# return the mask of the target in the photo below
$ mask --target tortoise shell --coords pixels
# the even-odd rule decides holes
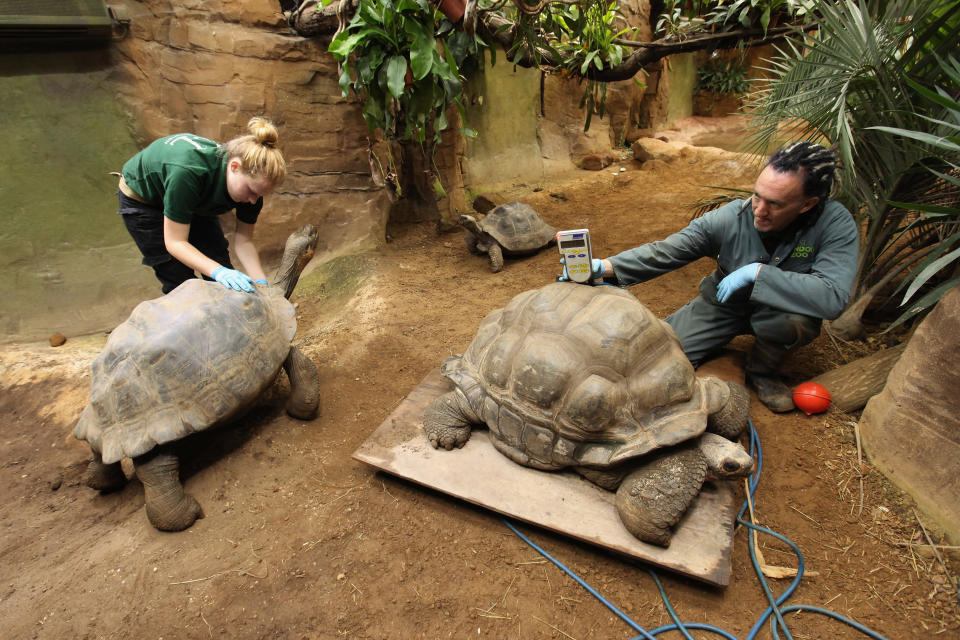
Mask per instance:
[[[154,447],[221,424],[247,409],[274,380],[288,354],[296,328],[295,309],[280,291],[271,287],[259,288],[253,293],[238,292],[208,281],[190,279],[165,296],[138,304],[128,319],[112,332],[103,350],[93,363],[90,400],[73,432],[78,439],[86,440],[106,464],[148,453]]]
[[[708,414],[717,411],[728,399],[727,387],[718,381],[697,378],[672,329],[626,291],[612,287],[556,283],[519,294],[504,308],[490,313],[482,322],[476,336],[462,356],[452,356],[443,363],[442,372],[464,393],[476,414],[486,423],[499,450],[527,465],[548,470],[580,465],[601,469],[698,436],[706,430]]]
[[[493,208],[479,223],[481,230],[487,233],[506,250],[516,252],[534,251],[548,245],[556,237],[556,230],[544,221],[542,217],[529,205],[519,202],[512,202]]]

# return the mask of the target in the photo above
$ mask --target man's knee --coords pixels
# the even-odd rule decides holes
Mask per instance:
[[[753,332],[758,339],[769,343],[782,345],[789,349],[801,346],[810,342],[819,335],[822,323],[821,319],[805,315],[782,312],[774,313],[755,314],[752,320]]]
[[[701,295],[691,301],[664,320],[674,329],[685,355],[695,368],[704,362],[736,336],[745,332],[744,319],[736,316],[728,310],[712,304]]]

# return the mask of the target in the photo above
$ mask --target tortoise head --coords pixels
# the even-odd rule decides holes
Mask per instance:
[[[748,476],[755,468],[755,460],[740,444],[713,433],[706,432],[699,439],[699,447],[706,460],[708,468],[708,476],[713,479],[727,479]]]
[[[311,225],[305,225],[292,233],[287,239],[283,256],[274,278],[273,285],[282,290],[285,297],[289,298],[293,291],[303,270],[312,258],[318,239],[318,233],[315,227]]]
[[[470,232],[479,237],[485,235],[485,233],[481,228],[478,219],[472,215],[464,214],[458,218],[458,223]]]

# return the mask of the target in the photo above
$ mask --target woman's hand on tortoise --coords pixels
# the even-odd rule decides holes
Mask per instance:
[[[239,291],[249,292],[253,292],[254,290],[249,276],[239,271],[220,266],[211,273],[211,277],[223,286]]]

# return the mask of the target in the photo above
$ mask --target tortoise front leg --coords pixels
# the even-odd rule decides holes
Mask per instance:
[[[90,488],[101,491],[110,491],[118,489],[122,487],[126,484],[127,480],[119,461],[111,464],[103,464],[100,452],[92,451],[93,455],[93,459],[89,464],[83,478],[85,484]]]
[[[470,253],[476,255],[483,255],[487,250],[480,250],[479,244],[480,240],[477,235],[467,230],[464,235],[465,245]]]
[[[722,384],[726,384],[728,391],[726,403],[715,412],[708,415],[708,431],[722,436],[730,440],[737,440],[745,430],[748,424],[750,405],[750,397],[748,391],[739,383],[718,381]]]
[[[289,415],[302,420],[312,420],[317,414],[319,406],[319,375],[315,365],[309,358],[295,347],[291,347],[288,356],[283,364],[291,385],[291,393],[286,405],[286,409]]]
[[[447,450],[464,446],[470,436],[471,424],[480,423],[479,419],[470,408],[466,399],[460,391],[456,389],[437,397],[425,410],[423,418],[423,426],[429,441],[434,448],[442,447]]]
[[[177,456],[165,450],[154,451],[134,459],[135,472],[144,486],[147,517],[155,528],[165,531],[181,531],[191,526],[197,518],[203,518],[203,512],[198,502],[191,496],[185,493],[179,479],[179,462]]]
[[[681,518],[699,492],[706,475],[707,467],[706,459],[694,443],[660,454],[626,477],[617,491],[616,504],[621,520],[631,534],[643,541],[665,547],[669,546],[672,535],[671,529]]]

